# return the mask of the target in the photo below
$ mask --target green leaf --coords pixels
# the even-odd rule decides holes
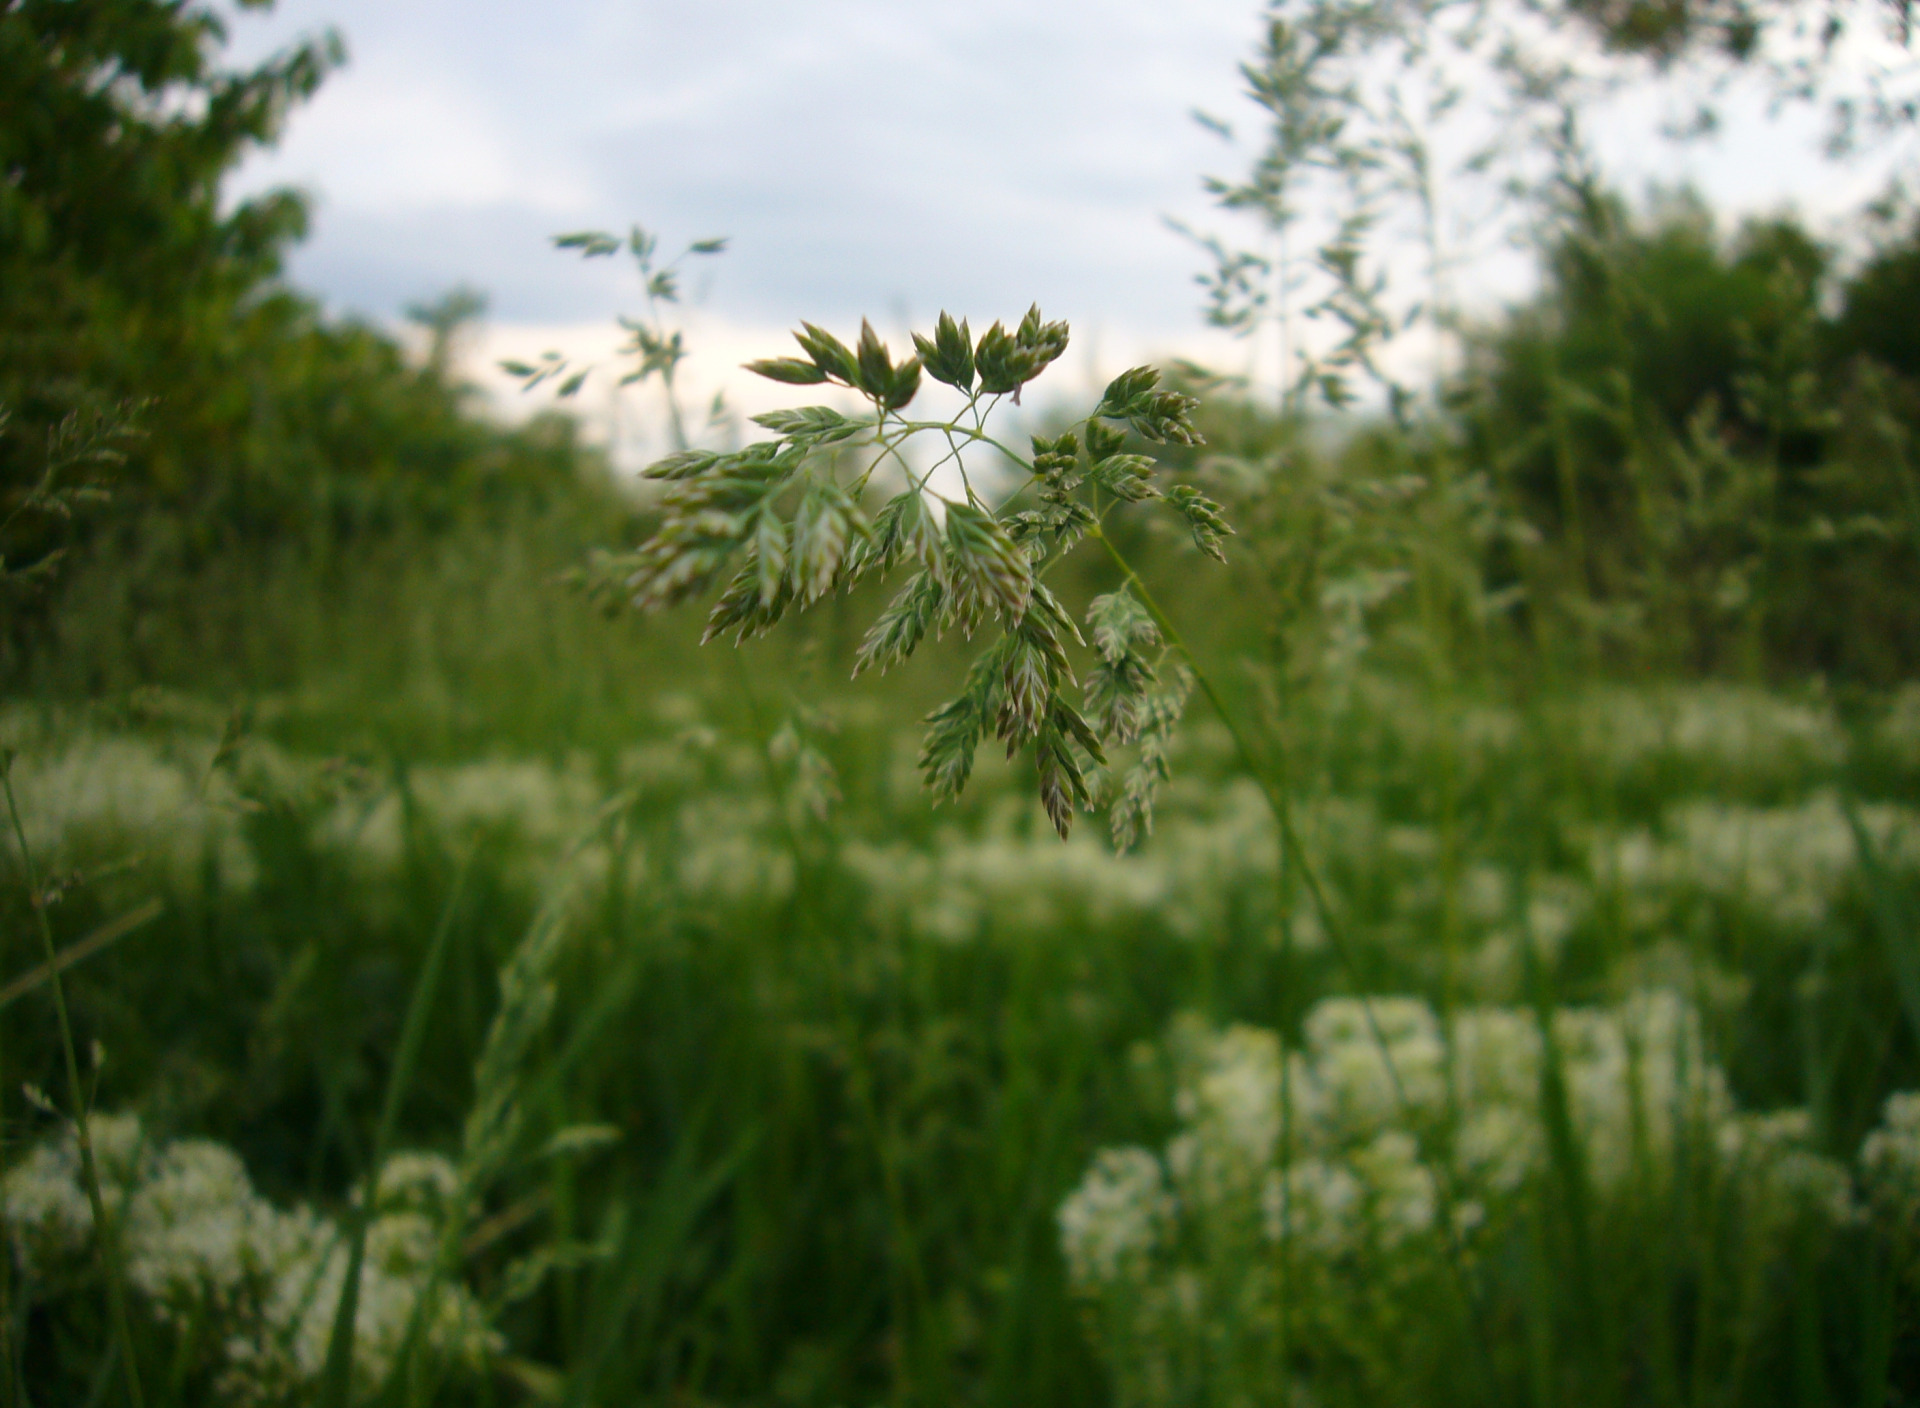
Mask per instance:
[[[712,452],[703,450],[683,450],[668,456],[647,467],[642,473],[642,477],[657,480],[677,481],[687,479],[697,475],[719,462],[720,456]]]
[[[1032,593],[1033,581],[1028,557],[994,518],[964,503],[951,503],[946,511],[946,535],[955,586],[1009,620],[1017,620],[1024,615]]]
[[[775,410],[750,417],[753,422],[791,439],[821,444],[837,442],[849,438],[868,427],[868,422],[850,419],[835,409],[823,406],[811,406],[803,408]],[[796,360],[788,359],[810,371],[818,370]]]
[[[834,378],[850,386],[857,385],[858,372],[854,355],[834,336],[810,323],[802,322],[802,331],[793,334],[815,365],[825,376]]]
[[[826,381],[828,374],[814,363],[795,358],[784,358],[759,359],[745,364],[744,368],[756,374],[784,384],[801,385],[816,384]]]
[[[938,579],[923,569],[913,576],[876,620],[859,647],[853,672],[856,677],[868,668],[877,668],[882,672],[908,659],[937,617],[944,593]]]
[[[540,1152],[541,1158],[569,1157],[618,1143],[622,1136],[621,1130],[616,1124],[574,1124],[557,1132],[550,1138]]]
[[[555,247],[562,249],[578,249],[587,258],[606,256],[617,253],[622,245],[622,241],[606,232],[598,231],[581,231],[553,237]]]
[[[863,319],[861,334],[856,351],[856,376],[853,384],[873,398],[884,401],[893,391],[894,370],[888,350],[881,342],[868,320]]]
[[[931,341],[918,334],[914,334],[913,341],[928,374],[936,380],[965,392],[972,391],[975,374],[974,354],[970,332],[964,320],[956,324],[949,313],[943,311],[936,322],[935,335]]]
[[[1222,507],[1189,485],[1178,485],[1168,491],[1166,497],[1186,518],[1196,545],[1206,554],[1224,563],[1226,559],[1220,539],[1235,532],[1223,517]]]
[[[536,368],[529,364],[516,360],[501,360],[497,365],[508,374],[515,377],[523,378],[532,376],[536,374]]]
[[[851,540],[856,536],[865,538],[871,530],[857,508],[837,482],[817,481],[807,492],[794,519],[792,552],[797,595],[802,605],[812,604],[832,589]]]
[[[561,398],[569,398],[573,396],[579,391],[590,374],[591,368],[578,371],[570,376],[557,387],[556,395]]]
[[[714,255],[724,252],[729,242],[727,236],[696,241],[688,247],[688,253],[695,255]]]

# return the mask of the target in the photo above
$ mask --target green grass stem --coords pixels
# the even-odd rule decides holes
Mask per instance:
[[[0,755],[0,787],[4,787],[12,829],[20,854],[44,951],[48,985],[57,1013],[65,1071],[84,1183],[107,1284],[109,1310],[123,1368],[127,1397],[133,1408],[144,1408],[145,1401],[126,1303],[125,1261],[119,1239],[117,1220],[106,1207],[90,1135],[88,1105],[82,1082],[58,955],[46,909],[47,897],[25,833],[11,777],[13,754]]]
[[[400,1110],[412,1082],[472,857],[470,852],[459,866],[414,985],[385,1092],[358,1205],[352,1211],[346,1273],[334,1313],[318,1402],[321,1408],[347,1408],[351,1396],[353,1352],[360,1287],[368,1229],[377,1212],[377,1180],[398,1128]]]

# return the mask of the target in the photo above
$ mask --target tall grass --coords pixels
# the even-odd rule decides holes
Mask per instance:
[[[1291,845],[1244,783],[1232,740],[1202,721],[1178,755],[1156,836],[1136,858],[1052,839],[1017,778],[987,772],[981,794],[951,812],[924,808],[898,724],[938,688],[922,679],[855,696],[831,684],[832,634],[743,651],[751,695],[723,657],[703,679],[654,628],[579,635],[582,672],[634,681],[630,701],[475,685],[463,719],[411,691],[258,694],[252,729],[221,742],[223,711],[147,694],[138,708],[17,706],[10,719],[26,833],[64,871],[139,852],[140,867],[75,888],[48,918],[73,935],[157,890],[164,917],[69,972],[77,1041],[102,1040],[106,1107],[137,1103],[159,1130],[227,1140],[270,1198],[339,1200],[365,1168],[437,927],[448,947],[396,1122],[404,1142],[458,1151],[513,956],[603,796],[619,798],[572,862],[565,944],[548,950],[551,1013],[485,1081],[510,1084],[522,1133],[467,1212],[438,1274],[474,1286],[504,1339],[489,1381],[412,1372],[394,1401],[1052,1401],[1794,1402],[1854,1398],[1902,1370],[1907,1237],[1853,1158],[1890,1093],[1916,1084],[1897,940],[1920,881],[1910,829],[1919,768],[1896,697],[1692,684],[1632,673],[1509,674],[1525,632],[1455,594],[1470,541],[1433,532],[1433,498],[1373,493],[1397,468],[1363,447],[1312,491],[1275,479],[1240,490],[1242,526],[1263,524],[1227,615],[1155,567],[1178,550],[1150,539],[1130,545],[1242,718],[1261,768],[1283,766],[1299,808]],[[1137,1321],[1062,1256],[1058,1211],[1108,1147],[1165,1154],[1203,1107],[1194,1054],[1236,1022],[1300,1061],[1325,998],[1420,996],[1443,1034],[1489,1006],[1520,1016],[1548,1056],[1535,1091],[1541,1158],[1472,1220],[1456,1217],[1461,1286],[1439,1242],[1316,1244],[1304,1155],[1323,1147],[1313,1066],[1271,1089],[1292,1107],[1268,1172],[1292,1167],[1279,1240],[1254,1223],[1182,1224],[1165,1271],[1209,1307],[1196,1342],[1175,1321]],[[1574,1037],[1587,1017],[1647,992],[1672,993],[1699,1021],[1685,1057],[1725,1079],[1726,1108],[1650,1107],[1674,1128],[1602,1175]],[[107,1344],[86,1277],[29,1259],[14,1339],[28,1384],[57,1397]],[[1840,1169],[1857,1216],[1812,1224],[1760,1187],[1713,1125],[1804,1106],[1810,1120],[1772,1145]],[[453,640],[487,631],[489,600],[545,602],[490,623],[502,680],[565,674],[548,614],[579,609],[532,570],[481,601],[420,587]],[[800,705],[838,716],[837,732],[798,725],[837,774],[826,821],[803,803],[790,745],[768,748]],[[1272,644],[1263,621],[1366,570],[1406,581],[1344,621],[1315,608]],[[1427,1166],[1449,1157],[1475,1096],[1454,1078],[1420,1115]],[[9,1060],[41,1083],[58,1048],[51,1025],[15,1006]],[[221,1391],[217,1354],[172,1378],[182,1399]],[[571,1154],[539,1155],[554,1135],[600,1125],[619,1136]],[[1323,524],[1320,565],[1299,563],[1301,517]],[[1268,1267],[1285,1300],[1229,1294]],[[473,855],[464,901],[450,905],[458,856]]]
[[[1920,969],[1920,703],[1896,682],[1913,657],[1822,595],[1912,563],[1891,538],[1861,567],[1781,531],[1789,443],[1810,409],[1792,366],[1752,386],[1757,448],[1700,414],[1676,428],[1631,364],[1652,295],[1639,238],[1597,190],[1571,184],[1567,255],[1593,275],[1588,319],[1600,366],[1518,318],[1503,353],[1522,390],[1467,377],[1458,416],[1329,427],[1304,417],[1301,382],[1278,413],[1220,398],[1202,412],[1210,445],[1176,467],[1227,506],[1241,538],[1223,575],[1201,575],[1185,539],[1123,523],[1049,579],[1072,612],[1128,579],[1201,684],[1148,845],[1123,857],[1092,836],[1055,841],[1019,767],[985,773],[953,808],[925,806],[905,726],[952,689],[963,662],[936,650],[884,684],[842,684],[872,593],[839,596],[785,641],[697,652],[690,622],[601,618],[557,580],[589,544],[631,536],[647,516],[588,493],[511,524],[487,516],[357,543],[246,549],[182,573],[131,557],[88,562],[0,715],[19,790],[5,972],[48,974],[6,1010],[6,1074],[88,1108],[74,1053],[99,1042],[96,1094],[136,1138],[107,1177],[45,1117],[11,1129],[0,1193],[11,1249],[4,1332],[12,1401],[105,1401],[114,1361],[162,1403],[1268,1404],[1869,1404],[1920,1394]],[[166,1182],[172,1158],[248,1210],[242,1234]],[[1837,447],[1829,480],[1910,511],[1910,475],[1863,488]],[[159,915],[103,952],[96,935],[156,895]],[[1365,292],[1358,263],[1336,261],[1326,306]],[[1875,587],[1872,621],[1905,620],[1898,593]],[[1365,337],[1313,376],[1362,369]],[[1876,445],[1905,434],[1883,397]]]

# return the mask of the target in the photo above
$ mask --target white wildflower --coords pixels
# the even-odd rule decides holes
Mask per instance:
[[[324,1368],[334,1312],[346,1274],[347,1242],[337,1225],[305,1208],[282,1211],[256,1193],[237,1154],[206,1139],[150,1144],[136,1117],[98,1116],[90,1123],[107,1192],[125,1210],[120,1229],[129,1283],[158,1321],[202,1327],[221,1348],[216,1378],[225,1399],[242,1404],[274,1404],[309,1393]],[[376,1181],[378,1215],[370,1222],[357,1311],[353,1378],[357,1397],[370,1395],[394,1368],[439,1254],[441,1219],[458,1184],[451,1165],[434,1155],[402,1154],[389,1161]],[[72,1134],[36,1146],[0,1183],[0,1204],[23,1272],[50,1282],[84,1256],[92,1228]],[[462,1284],[442,1284],[423,1343],[441,1361],[474,1367],[500,1347],[478,1303]]]
[[[1358,1176],[1344,1164],[1318,1158],[1298,1159],[1269,1175],[1262,1192],[1263,1225],[1269,1238],[1277,1242],[1286,1234],[1295,1239],[1295,1244],[1324,1257],[1336,1256],[1353,1245],[1359,1236],[1365,1212],[1366,1190]]]
[[[1057,1215],[1070,1278],[1077,1288],[1096,1291],[1124,1277],[1137,1280],[1162,1241],[1174,1207],[1158,1158],[1145,1149],[1131,1147],[1102,1150],[1080,1185],[1063,1203]]]
[[[256,1197],[242,1162],[233,1151],[212,1141],[183,1139],[157,1152],[151,1171],[129,1198],[122,1228],[129,1282],[152,1300],[162,1318],[186,1317],[206,1304],[229,1307],[261,1269],[257,1247],[262,1221],[278,1215]]]
[[[1424,1236],[1434,1228],[1439,1199],[1436,1176],[1423,1159],[1418,1141],[1408,1131],[1396,1129],[1384,1131],[1353,1155],[1353,1164],[1367,1195],[1374,1234],[1382,1248],[1390,1251],[1407,1240]]]
[[[390,1156],[383,1165],[376,1180],[375,1205],[379,1210],[406,1209],[438,1213],[447,1209],[458,1189],[458,1173],[450,1160],[436,1153],[402,1152]]]
[[[1894,1092],[1884,1104],[1881,1123],[1864,1139],[1858,1159],[1863,1185],[1875,1205],[1908,1224],[1920,1217],[1920,1091]]]
[[[1359,1137],[1404,1120],[1411,1113],[1416,1119],[1436,1113],[1445,1102],[1445,1050],[1437,1020],[1428,1004],[1412,998],[1330,998],[1316,1005],[1305,1022],[1305,1037],[1312,1064],[1312,1082],[1324,1099],[1328,1118],[1340,1137]]]

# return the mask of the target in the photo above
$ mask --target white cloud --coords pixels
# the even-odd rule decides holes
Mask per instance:
[[[284,0],[270,18],[235,18],[236,55],[244,60],[332,22],[344,30],[353,60],[293,122],[286,145],[249,163],[239,184],[299,183],[320,195],[314,237],[293,259],[293,276],[340,306],[383,318],[460,280],[488,290],[502,325],[603,327],[634,299],[630,273],[553,254],[545,237],[561,229],[646,222],[670,242],[730,234],[704,313],[718,326],[782,334],[792,320],[926,319],[943,306],[980,323],[1019,316],[1030,299],[1117,348],[1198,339],[1196,251],[1164,227],[1163,214],[1217,224],[1198,181],[1205,171],[1231,175],[1246,162],[1188,120],[1195,106],[1246,121],[1238,70],[1260,27],[1256,0],[983,0],[939,7],[893,0],[550,1],[538,7],[485,0]],[[1873,189],[1879,169],[1850,174],[1822,165],[1811,151],[1814,123],[1767,127],[1749,103],[1721,139],[1677,158],[1651,138],[1657,122],[1643,100],[1604,119],[1600,147],[1631,186],[1654,174],[1690,174],[1722,205],[1767,208],[1792,195],[1822,214]],[[1486,301],[1522,292],[1531,262],[1482,220],[1463,233],[1476,253],[1458,286]],[[1220,355],[1237,367],[1246,349],[1233,343]]]
[[[296,120],[281,149],[259,167],[257,180],[287,180],[317,188],[325,210],[383,214],[429,211],[450,214],[507,203],[558,215],[590,201],[590,188],[571,162],[543,158],[502,130],[504,114],[449,74],[400,75],[378,60],[335,76]]]

